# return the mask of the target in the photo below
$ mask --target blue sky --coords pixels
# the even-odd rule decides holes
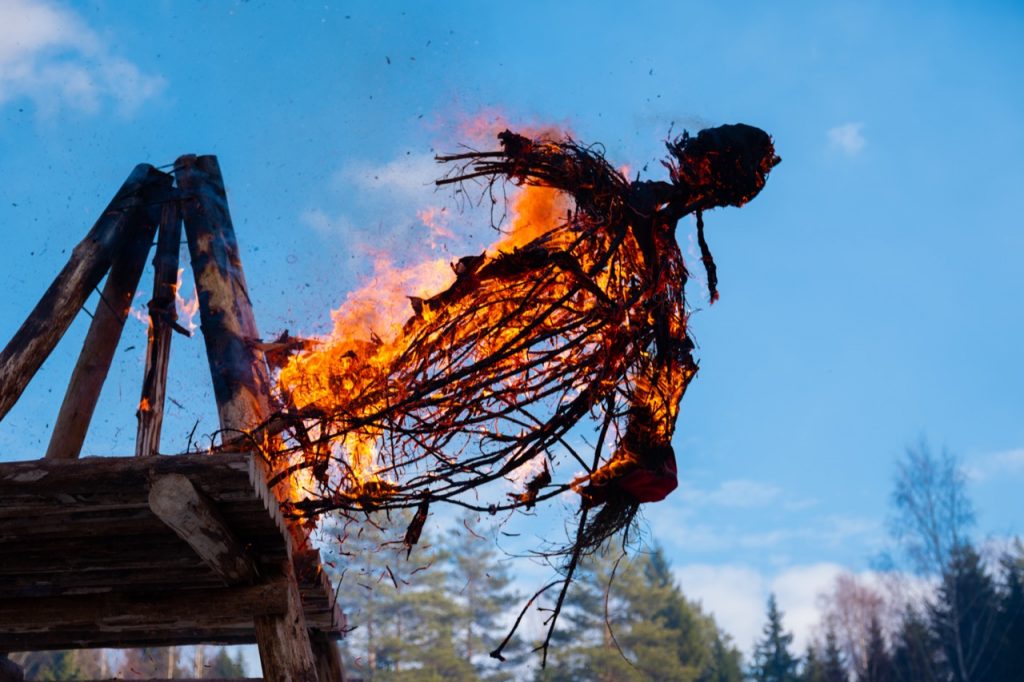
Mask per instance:
[[[457,239],[433,248],[416,210],[450,204],[450,195],[432,191],[432,153],[456,148],[464,120],[499,113],[512,123],[565,125],[581,140],[604,142],[609,158],[657,176],[667,131],[741,121],[769,130],[784,161],[751,205],[708,215],[708,237],[719,266],[721,302],[693,316],[702,370],[684,400],[676,439],[683,488],[646,513],[650,533],[667,547],[687,592],[703,598],[746,648],[762,617],[763,594],[774,588],[801,633],[813,619],[813,595],[841,567],[863,572],[885,541],[884,521],[894,458],[922,436],[961,455],[970,470],[981,536],[1006,537],[1024,526],[1018,491],[1024,483],[1024,366],[1019,359],[1024,157],[1024,8],[1013,2],[652,3],[468,3],[62,2],[0,0],[0,228],[4,237],[0,337],[9,338],[136,162],[169,163],[185,152],[219,155],[260,325],[265,334],[323,332],[331,309],[370,272],[371,253],[382,248],[402,259],[471,253],[492,237],[478,215],[462,216]],[[0,460],[40,457],[88,319],[82,315],[0,430]],[[131,452],[145,329],[138,323],[128,330],[85,450],[93,455]],[[207,434],[216,423],[200,341],[176,339],[170,394],[183,405],[170,410],[164,449],[184,448],[195,420]],[[680,229],[685,253],[693,229]]]

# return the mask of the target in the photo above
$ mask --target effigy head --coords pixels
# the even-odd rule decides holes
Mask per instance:
[[[674,183],[684,185],[691,197],[703,199],[703,208],[728,205],[741,206],[757,195],[764,185],[769,171],[782,160],[776,155],[771,137],[761,129],[741,123],[705,129],[691,137],[687,132],[666,144],[671,156],[664,164],[669,168]]]

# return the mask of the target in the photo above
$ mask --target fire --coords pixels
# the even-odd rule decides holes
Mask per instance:
[[[184,299],[180,294],[183,282],[184,268],[178,268],[176,282],[173,287],[175,303],[176,318],[170,319],[175,329],[181,333],[191,335],[199,327],[195,321],[199,309],[198,294],[193,284],[192,296]],[[149,337],[153,336],[153,324],[150,311],[143,307],[132,306],[129,310],[129,315],[139,321],[147,325]]]
[[[356,403],[376,385],[389,382],[388,374],[416,337],[409,333],[410,314],[415,312],[423,322],[433,320],[434,310],[422,303],[453,285],[462,264],[433,259],[407,268],[397,268],[384,256],[375,261],[374,274],[366,284],[348,295],[342,306],[332,312],[333,331],[318,341],[314,350],[292,357],[279,374],[278,386],[294,408],[300,411],[311,407],[342,409]],[[507,230],[486,250],[485,258],[520,249],[565,219],[572,203],[563,194],[550,188],[527,185],[515,189],[510,202]],[[367,426],[349,433],[331,448],[331,458],[343,463],[342,487],[356,497],[370,485],[379,486],[382,482],[377,443],[383,434],[381,429]],[[447,208],[425,208],[417,216],[435,237],[454,237],[447,225]],[[310,488],[308,479],[300,484],[293,480],[290,485],[293,500],[302,499]],[[362,404],[361,411],[370,412],[386,408],[385,402]],[[495,342],[515,334],[517,329],[511,325]],[[485,344],[478,354],[488,353],[493,344]],[[531,459],[538,471],[544,458]],[[518,481],[529,475],[527,471],[514,479]]]
[[[425,507],[433,501],[453,499],[492,481],[508,478],[526,487],[503,508],[528,507],[563,490],[577,490],[584,510],[599,508],[577,535],[576,547],[594,547],[631,521],[640,503],[660,500],[678,485],[672,440],[681,399],[696,371],[684,289],[689,275],[674,234],[676,222],[696,211],[702,259],[713,285],[715,268],[703,235],[702,209],[745,203],[758,193],[777,158],[769,136],[756,128],[738,124],[681,136],[668,144],[671,182],[633,181],[606,161],[600,148],[580,145],[563,133],[540,132],[527,137],[506,130],[498,134],[502,150],[459,153],[438,160],[464,164],[437,184],[482,182],[494,197],[496,181],[508,180],[513,187],[506,230],[486,251],[453,261],[433,260],[405,269],[379,258],[373,278],[333,312],[333,332],[288,359],[278,376],[280,418],[289,430],[286,469],[307,472],[290,482],[295,508],[311,514],[330,508]],[[573,429],[588,423],[600,433],[593,454],[585,460],[570,444]],[[565,460],[575,460],[587,471],[584,476],[553,484]],[[439,213],[425,210],[419,218],[432,229],[443,224]]]
[[[193,294],[188,299],[181,297],[180,292],[182,285],[182,277],[184,272],[184,268],[179,268],[177,274],[177,280],[174,287],[175,305],[179,323],[192,334],[199,327],[195,322],[195,317],[199,310],[199,305],[198,294],[193,284]]]
[[[363,287],[349,294],[344,304],[332,313],[333,331],[319,341],[314,350],[291,358],[278,377],[278,384],[296,409],[300,410],[312,406],[340,404],[368,391],[375,382],[380,381],[389,364],[406,349],[408,340],[402,335],[403,324],[409,317],[410,294],[426,297],[450,284],[456,275],[443,259],[431,260],[410,268],[396,268],[387,259],[376,260],[374,276]],[[380,435],[379,430],[367,427],[332,447],[332,455],[346,463],[345,484],[352,491],[378,478],[373,444]]]
[[[550,231],[552,226],[564,221],[571,208],[571,202],[565,194],[552,188],[530,185],[525,185],[510,200],[510,228],[506,235],[490,247],[490,252],[503,251],[507,252],[526,245],[546,232]]]
[[[443,239],[450,239],[455,237],[454,233],[450,228],[448,224],[448,213],[447,208],[428,207],[417,212],[417,216],[420,220],[422,224],[429,228],[431,236],[436,240]],[[432,243],[431,246],[436,248],[436,244]]]

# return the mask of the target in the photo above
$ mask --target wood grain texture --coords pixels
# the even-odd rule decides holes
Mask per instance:
[[[172,333],[177,322],[176,303],[178,270],[182,227],[178,201],[171,201],[164,205],[161,215],[154,265],[154,279],[153,296],[148,305],[150,321],[150,333],[148,339],[143,384],[137,416],[138,423],[136,443],[136,456],[150,456],[158,453],[163,420]]]
[[[188,478],[180,474],[171,474],[155,479],[151,485],[149,495],[149,507],[157,516],[195,551],[199,558],[229,585],[253,584],[259,577],[258,570],[216,506],[204,495],[197,491]]]

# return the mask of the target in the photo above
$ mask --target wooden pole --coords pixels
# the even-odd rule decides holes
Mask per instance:
[[[176,160],[175,172],[181,193],[184,223],[198,294],[202,329],[212,376],[221,427],[230,437],[251,432],[269,416],[269,377],[264,359],[254,346],[259,337],[231,221],[222,177],[216,157],[187,155]],[[318,678],[293,565],[289,559],[276,568],[287,586],[288,613],[283,616],[262,616],[254,619],[264,676],[269,682],[317,682]],[[261,447],[264,443],[249,443],[250,447]]]
[[[45,456],[48,459],[75,459],[79,456],[87,431],[129,313],[155,232],[155,223],[151,218],[151,211],[138,211],[127,225],[128,238],[115,257],[60,408]]]
[[[162,211],[154,264],[154,285],[153,296],[149,303],[150,332],[148,339],[143,386],[137,415],[138,424],[135,456],[149,456],[158,454],[164,409],[172,332],[177,320],[176,307],[177,281],[181,236],[180,206],[176,200],[165,204]]]
[[[185,228],[199,300],[201,323],[222,430],[249,433],[269,415],[269,378],[264,359],[254,346],[259,338],[228,208],[224,187],[216,157],[187,155],[179,158],[175,164],[179,187],[182,193]],[[226,437],[238,435],[230,432]]]
[[[65,266],[0,355],[0,420],[4,417],[17,400],[32,377],[63,335],[93,289],[99,284],[125,240],[126,226],[132,224],[137,210],[150,201],[148,189],[165,184],[169,176],[146,164],[139,164],[133,171],[83,241],[76,246]]]

